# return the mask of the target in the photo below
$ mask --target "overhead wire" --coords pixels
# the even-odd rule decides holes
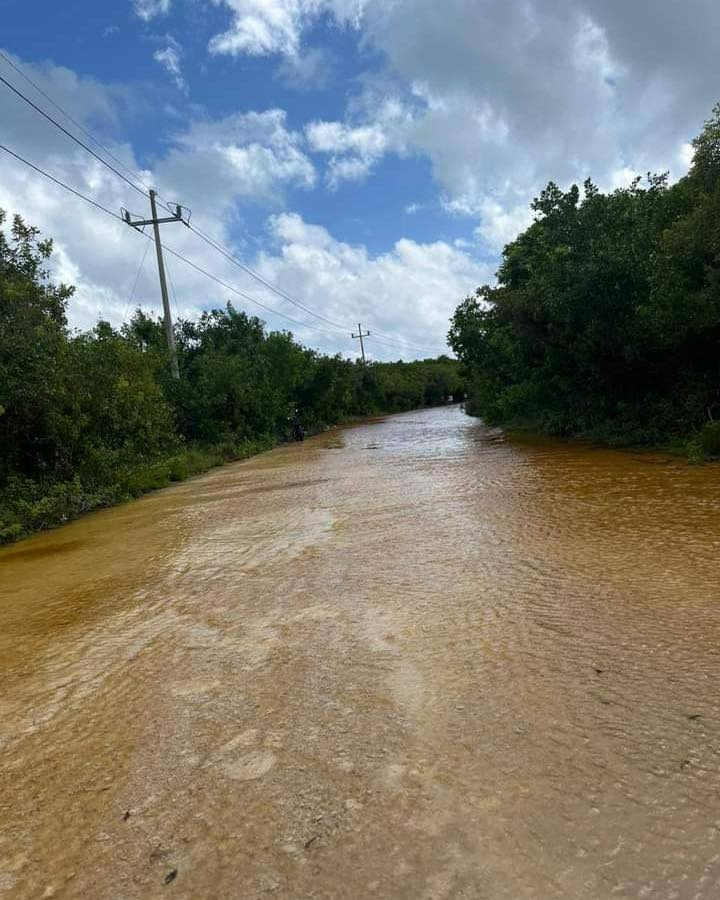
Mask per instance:
[[[27,82],[83,134],[96,145],[119,166],[142,186],[145,196],[149,197],[150,187],[144,182],[140,173],[127,165],[93,134],[75,118],[4,53],[0,49],[0,58]],[[175,213],[168,205],[168,201],[156,194],[158,202],[171,213]],[[44,111],[35,106],[36,109],[58,127],[63,128],[55,120],[47,116]],[[5,81],[8,86],[30,103],[29,99],[24,96],[11,85]],[[107,166],[106,161],[96,155],[95,158]],[[114,173],[123,177],[113,167],[109,167]],[[69,134],[72,139],[77,141],[76,137]],[[79,142],[86,149],[85,145]],[[69,133],[63,129],[64,133]]]
[[[286,292],[267,280],[251,267],[241,262],[225,247],[206,235],[195,226],[189,225],[190,230],[216,250],[227,259],[276,294],[307,313],[340,329],[339,333],[345,334],[347,326],[316,312]],[[374,339],[376,343],[388,346],[396,346],[422,352],[438,352],[439,348],[413,346],[408,342],[401,339],[397,339],[390,335],[384,335],[389,340],[385,341]],[[373,328],[373,332],[383,336],[383,332]]]
[[[0,58],[27,82],[56,109],[60,112],[83,134],[92,141],[108,156],[139,183],[149,193],[150,188],[144,183],[139,173],[128,166],[65,109],[45,91],[20,67],[9,58],[1,49]]]
[[[402,349],[411,350],[419,352],[439,352],[440,348],[434,348],[421,347],[409,345],[403,342],[402,344],[397,344],[385,341],[376,338],[371,334],[366,337],[366,341],[369,340],[380,345],[397,349]],[[447,352],[447,347],[446,350],[442,352]]]
[[[228,259],[281,297],[307,313],[342,330],[338,333],[345,334],[346,327],[312,310],[269,282],[252,269],[239,261],[228,251],[194,226],[187,225],[193,232]],[[91,148],[35,103],[0,74],[0,82],[8,88],[41,115],[115,174],[136,191],[147,198],[148,194],[104,159]],[[0,55],[54,105],[65,115],[74,122],[70,116],[54,101],[0,51]],[[241,293],[241,295],[265,309],[304,327],[314,327],[273,310],[269,307]],[[110,155],[109,151],[86,130],[79,126],[86,134]],[[77,195],[101,208],[98,204],[77,192]],[[33,166],[38,171],[53,179],[48,174]],[[32,166],[28,161],[16,156],[20,160]],[[330,333],[321,329],[314,329],[323,333]],[[3,147],[8,153],[14,153],[7,148]]]
[[[123,321],[134,299],[136,290],[138,285],[141,273],[144,267],[150,244],[146,243],[142,257],[133,285],[130,297],[124,308],[122,317]]]
[[[217,283],[226,289],[276,316],[283,318],[292,323],[315,332],[327,335],[335,338],[340,332],[331,332],[317,327],[309,323],[300,321],[278,311],[259,301],[215,275],[173,249],[164,244],[163,249],[168,253],[181,260],[189,266]]]
[[[11,83],[0,74],[0,83],[3,84],[46,119],[54,125],[67,136],[89,153],[97,160],[113,172],[127,184],[143,196],[148,197],[145,191],[109,163],[91,148],[35,103]]]
[[[249,301],[271,313],[303,327],[325,334],[347,336],[348,327],[314,310],[266,279],[251,267],[237,259],[233,253],[195,226],[186,223],[191,231],[228,260],[278,296],[315,318],[328,324],[338,331],[331,332],[300,321],[284,314],[254,299],[242,291],[231,287],[205,270],[199,269],[208,277],[212,278]],[[0,82],[87,152],[144,197],[148,197],[149,188],[138,178],[145,190],[124,175],[34,102],[0,74]],[[55,101],[0,50],[0,57],[29,83],[83,133],[121,166],[135,177],[138,176]],[[60,186],[101,210],[123,221],[122,217],[36,166],[4,145],[0,145],[1,149]],[[388,340],[382,340],[370,335],[376,344],[419,352],[439,352],[440,348],[419,347],[373,329],[375,333]],[[189,266],[194,264],[180,256]],[[176,252],[166,248],[171,254]]]
[[[0,142],[0,149],[51,181],[98,209],[122,222],[123,220],[121,216],[72,187],[26,159]]]
[[[189,225],[190,230],[215,249],[223,256],[273,292],[307,313],[338,328],[338,334],[346,335],[347,327],[336,321],[316,312],[280,288],[268,281],[251,267],[241,262],[225,247],[206,235],[195,226]],[[447,352],[447,348],[440,349],[439,347],[415,346],[404,340],[395,338],[373,329],[370,336],[375,343],[390,347],[415,351],[436,353],[441,352]],[[388,340],[380,340],[374,337],[374,333],[383,336]]]
[[[189,266],[233,293],[273,315],[286,320],[298,326],[336,338],[336,334],[317,327],[289,316],[259,301],[215,275],[167,245],[161,244],[162,248],[168,253],[184,262]],[[57,185],[110,216],[125,224],[125,220],[121,216],[39,167],[0,142],[0,149]],[[150,235],[140,232],[149,241],[154,240]]]
[[[225,247],[206,235],[193,225],[189,225],[190,230],[227,259],[276,294],[301,310],[339,329],[344,333],[350,330],[345,325],[316,312],[283,290],[267,280],[251,267],[241,262]]]
[[[177,322],[179,318],[179,307],[174,282],[171,271],[170,266],[166,264],[165,266],[170,284],[172,299],[172,304],[175,320]]]
[[[395,336],[385,333],[375,328],[371,330],[371,331],[370,338],[379,343],[384,342],[379,340],[374,336],[378,335],[382,338],[386,339],[385,342],[389,344],[412,347],[414,349],[433,351],[438,351],[440,348],[436,346],[431,347],[425,346],[414,345],[407,341],[401,338],[396,338]],[[368,325],[368,329],[371,329],[371,325]]]

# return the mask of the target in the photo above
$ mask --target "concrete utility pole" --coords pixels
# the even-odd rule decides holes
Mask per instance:
[[[170,360],[171,375],[174,379],[179,380],[180,376],[168,294],[159,225],[164,223],[181,221],[188,226],[188,222],[183,219],[182,208],[179,204],[174,204],[176,211],[173,216],[158,219],[156,204],[156,192],[151,188],[149,192],[151,211],[151,218],[146,220],[132,219],[130,213],[126,210],[122,210],[123,217],[127,224],[139,230],[148,224],[153,226],[160,284],[164,314],[164,324]]]
[[[351,337],[355,339],[359,338],[360,342],[362,359],[363,365],[366,361],[364,347],[363,338],[370,335],[369,330],[363,333],[362,328],[360,323],[358,323],[358,334],[351,333]]]

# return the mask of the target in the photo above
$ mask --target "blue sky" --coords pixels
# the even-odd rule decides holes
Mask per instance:
[[[711,0],[636,1],[629,10],[620,0],[393,0],[120,0],[38,4],[5,0],[0,46],[10,59],[159,193],[192,207],[194,223],[284,291],[343,327],[329,329],[247,275],[184,229],[165,230],[164,241],[212,272],[277,311],[303,320],[302,327],[262,311],[171,260],[176,313],[189,316],[229,300],[263,316],[272,328],[289,327],[308,345],[350,355],[358,350],[346,332],[360,319],[386,343],[368,343],[375,358],[411,358],[442,347],[453,307],[479,284],[492,279],[502,245],[528,223],[529,202],[550,178],[566,185],[590,175],[606,189],[626,184],[636,172],[668,169],[677,178],[692,159],[689,143],[717,98],[720,68],[713,43],[720,12]],[[0,153],[0,208],[20,213],[56,240],[55,272],[79,288],[69,310],[73,325],[89,328],[100,315],[118,324],[134,304],[158,310],[156,274],[137,237]],[[4,89],[0,93],[0,134],[9,147],[113,209],[126,206],[143,215],[143,199]],[[0,73],[54,114],[43,98],[0,59]]]

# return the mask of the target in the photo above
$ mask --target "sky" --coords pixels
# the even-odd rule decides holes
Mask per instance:
[[[221,286],[174,256],[167,256],[174,316],[192,317],[228,302],[265,320],[271,329],[289,329],[307,346],[352,357],[360,351],[350,332],[360,323],[372,333],[365,345],[372,359],[412,359],[444,352],[450,316],[459,302],[483,283],[492,283],[503,245],[531,222],[529,204],[550,179],[566,187],[589,176],[605,190],[627,185],[636,173],[668,170],[674,180],[686,172],[693,156],[690,143],[720,96],[720,4],[715,0],[196,0],[78,0],[72,3],[3,1],[0,74],[137,185],[153,186],[164,200],[180,202],[192,212],[191,223],[281,293],[274,292],[178,222],[162,226],[164,243],[225,283]],[[77,287],[68,312],[73,328],[91,328],[100,316],[119,325],[136,305],[157,313],[161,307],[156,265],[149,240],[0,151],[0,209],[20,215],[54,239],[53,277]],[[0,83],[0,143],[112,211],[149,216],[147,199]],[[92,144],[75,122],[101,143]]]

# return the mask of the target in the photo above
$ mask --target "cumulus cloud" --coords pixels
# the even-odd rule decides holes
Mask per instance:
[[[388,146],[387,138],[378,123],[354,128],[339,122],[331,122],[317,121],[306,126],[306,133],[310,148],[316,152],[330,154],[328,173],[328,181],[334,188],[343,180],[360,180],[368,175],[374,163],[384,155]]]
[[[275,205],[282,199],[283,185],[310,186],[315,178],[313,166],[298,147],[302,137],[286,130],[284,113],[278,110],[197,121],[173,137],[168,150],[152,172],[141,169],[131,147],[113,140],[112,132],[129,98],[90,79],[81,79],[63,67],[30,65],[14,58],[43,89],[50,93],[76,120],[92,128],[108,148],[147,184],[156,184],[167,199],[179,198],[197,211],[194,220],[210,235],[228,241],[227,225],[240,201]],[[100,313],[118,323],[126,309],[144,244],[134,231],[78,200],[5,154],[0,154],[0,206],[10,214],[17,212],[54,239],[56,275],[79,286],[71,305],[71,322],[80,327],[89,327]],[[8,92],[0,94],[0,115],[4,128],[4,142],[33,163],[115,212],[126,206],[139,216],[148,213],[145,199]],[[235,284],[238,271],[181,227],[163,235],[169,244]],[[189,269],[177,279],[182,308],[196,311],[206,303],[224,303],[229,296]],[[157,289],[150,259],[139,282],[139,300],[157,298]],[[177,270],[181,264],[170,260],[169,267]]]
[[[231,22],[227,30],[215,36],[210,43],[210,52],[233,55],[245,54],[254,55],[283,54],[296,54],[301,46],[303,33],[322,16],[331,16],[339,23],[359,30],[367,4],[372,0],[212,0],[214,5],[226,8],[231,14]]]
[[[406,148],[404,134],[412,115],[397,98],[384,98],[374,110],[373,121],[357,125],[333,121],[315,121],[306,126],[305,132],[311,149],[315,152],[329,155],[328,170],[328,181],[331,187],[336,188],[342,180],[361,180],[369,174],[376,163],[388,152],[404,153]]]
[[[140,18],[147,22],[158,16],[167,15],[170,10],[172,0],[133,0],[133,6],[135,14]]]
[[[321,0],[212,0],[217,5],[226,6],[232,13],[232,23],[228,29],[212,38],[209,48],[212,53],[235,55],[243,54],[262,55],[277,53],[291,55],[298,53],[303,20],[318,13],[322,5]]]
[[[302,135],[287,129],[285,112],[279,108],[261,112],[238,113],[219,119],[206,118],[194,121],[188,129],[175,135],[174,145],[157,167],[158,177],[165,183],[174,185],[197,207],[214,208],[221,211],[229,209],[240,199],[279,204],[283,198],[283,189],[289,186],[308,189],[314,185],[316,177],[314,166],[302,149]]]
[[[493,267],[476,263],[466,252],[441,241],[421,244],[405,238],[399,239],[388,253],[373,255],[363,246],[353,246],[336,239],[323,227],[306,223],[298,214],[283,213],[270,218],[270,230],[277,247],[273,253],[262,253],[257,260],[257,266],[267,279],[305,297],[324,297],[324,309],[329,317],[342,320],[352,317],[368,325],[372,333],[368,344],[377,359],[430,355],[421,351],[407,352],[389,348],[382,342],[389,340],[442,351],[450,317],[460,298],[472,292],[476,285],[491,278]]]
[[[296,326],[257,307],[188,267],[171,254],[166,256],[174,315],[195,316],[206,307],[230,302],[267,320],[271,328],[289,328],[307,345],[352,356],[357,350],[348,333],[359,316],[381,341],[397,342],[394,347],[368,342],[375,358],[410,358],[429,354],[414,346],[443,348],[448,318],[458,299],[491,274],[462,250],[440,241],[424,245],[400,238],[388,252],[372,256],[365,247],[340,242],[326,229],[287,211],[278,212],[283,186],[311,187],[316,173],[303,148],[304,137],[288,128],[285,113],[279,109],[196,120],[185,130],[170,137],[170,146],[151,171],[141,169],[131,147],[114,142],[110,128],[123,111],[112,90],[58,67],[21,65],[79,121],[90,124],[107,147],[148,184],[156,185],[166,200],[180,199],[194,209],[193,222],[211,237],[231,247],[238,209],[250,201],[269,207],[268,243],[264,252],[235,251],[270,281],[324,315],[348,326],[339,333],[304,313],[251,278],[185,228],[171,225],[163,227],[163,242],[233,286],[279,312],[306,323]],[[54,278],[78,285],[68,313],[73,327],[90,328],[100,316],[118,325],[136,305],[159,314],[160,306],[154,255],[144,236],[75,198],[12,159],[0,153],[0,206],[11,215],[16,211],[55,240]],[[5,125],[4,140],[18,152],[113,211],[125,205],[138,215],[147,213],[146,201],[114,175],[9,94],[0,94],[0,117]]]
[[[178,89],[183,93],[187,93],[188,86],[183,76],[180,60],[181,60],[182,48],[180,44],[171,36],[167,35],[165,39],[165,47],[156,51],[153,55],[154,60],[158,62],[165,70]]]
[[[527,203],[521,203],[513,207],[507,207],[487,196],[483,201],[479,211],[480,224],[474,229],[475,236],[491,251],[500,252],[503,247],[528,227],[532,220],[532,213]]]
[[[677,161],[680,148],[696,130],[714,102],[720,64],[713,44],[720,21],[720,7],[709,0],[664,5],[661,15],[652,0],[636,0],[632,5],[616,0],[556,0],[551,5],[537,0],[508,0],[504,3],[419,0],[403,0],[387,5],[368,1],[363,21],[366,39],[383,51],[389,67],[413,90],[420,104],[405,140],[431,157],[436,180],[458,206],[489,221],[480,230],[498,234],[498,205],[504,216],[520,220],[518,210],[550,177],[563,183],[593,175],[603,186],[612,187],[615,173],[626,168],[634,172],[669,167],[680,175],[685,167]]]
[[[276,75],[286,86],[300,91],[319,90],[327,88],[331,81],[336,62],[332,54],[323,48],[311,48],[307,51],[285,57],[277,70]]]
[[[319,123],[307,133],[314,150],[328,154],[328,181],[333,188],[345,179],[365,178],[383,154],[410,150],[428,155],[448,210],[481,219],[477,232],[482,240],[498,241],[521,216],[518,211],[551,178],[563,183],[591,176],[605,188],[618,183],[619,173],[671,168],[673,175],[683,174],[689,159],[688,142],[715,103],[720,64],[714,41],[720,22],[720,6],[713,0],[695,0],[658,7],[654,0],[552,0],[507,0],[501,4],[490,0],[392,0],[214,0],[234,12],[231,27],[212,43],[215,53],[294,54],[302,52],[303,34],[325,15],[342,27],[357,28],[361,42],[379,52],[387,77],[395,80],[406,114],[387,131],[376,93],[364,102],[355,99],[344,121]]]

